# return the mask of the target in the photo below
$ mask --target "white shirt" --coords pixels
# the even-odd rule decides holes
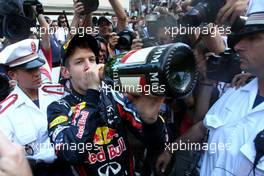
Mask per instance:
[[[28,146],[26,152],[27,157],[31,159],[40,160],[44,161],[47,163],[51,163],[55,158],[54,148],[51,145],[47,130],[48,125],[47,122],[47,106],[54,101],[60,99],[63,93],[63,88],[61,85],[57,85],[45,84],[39,90],[39,108],[35,105],[29,97],[17,86],[14,90],[0,105],[0,129],[8,138],[14,142],[23,146]]]
[[[61,44],[65,42],[67,38],[68,33],[68,29],[63,27],[59,27],[55,33],[55,35],[57,39]]]
[[[204,124],[210,131],[208,141],[209,150],[206,151],[202,159],[202,162],[200,176],[229,176],[233,175],[240,176],[248,176],[251,170],[251,175],[253,175],[252,167],[255,157],[255,153],[254,140],[257,134],[264,129],[264,102],[252,109],[258,90],[258,83],[256,78],[245,86],[237,90],[233,89],[228,90],[213,106],[206,115],[204,120]],[[262,162],[257,165],[256,176],[264,175],[264,162]],[[216,146],[223,146],[217,148]],[[259,160],[262,161],[263,157]]]

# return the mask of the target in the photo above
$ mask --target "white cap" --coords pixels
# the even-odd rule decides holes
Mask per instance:
[[[249,15],[255,13],[264,12],[264,0],[250,0],[248,7],[247,14],[248,17]]]
[[[251,0],[249,3],[247,14],[248,17],[246,21],[246,25],[263,25],[264,23],[264,0]]]
[[[0,54],[0,64],[8,65],[10,68],[20,66],[26,69],[29,69],[38,67],[42,66],[45,62],[43,59],[40,59],[37,53],[38,51],[39,40],[35,39],[26,39],[19,42],[10,45],[3,49],[1,53]]]

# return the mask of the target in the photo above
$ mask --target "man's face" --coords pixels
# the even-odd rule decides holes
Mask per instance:
[[[39,68],[36,68],[32,69],[26,69],[28,70],[22,69],[17,69],[13,71],[10,72],[12,72],[11,77],[12,79],[17,80],[17,81],[19,85],[22,89],[38,89],[42,84],[41,73]]]
[[[72,55],[69,56],[68,60],[68,64],[66,69],[68,75],[64,76],[65,78],[69,78],[74,89],[76,91],[81,94],[84,94],[86,91],[87,90],[86,85],[86,81],[85,72],[92,68],[93,68],[97,65],[96,62],[96,58],[94,54],[90,48],[75,48],[75,49]]]
[[[159,29],[157,34],[157,38],[160,44],[169,44],[173,42],[172,39],[173,38],[169,36],[171,35],[166,35],[165,29],[161,28],[162,29]]]
[[[132,17],[131,19],[131,23],[133,23],[137,22],[137,18],[136,17]]]
[[[117,22],[117,17],[115,16],[112,17],[112,22]]]
[[[113,24],[116,25],[117,25],[118,20],[116,16],[113,16],[112,19]]]
[[[107,48],[105,44],[101,42],[100,41],[100,45],[99,58],[99,63],[100,63],[104,64],[107,58]]]
[[[65,18],[61,18],[60,21],[61,27],[67,27],[66,19]]]
[[[57,21],[53,21],[50,26],[53,30],[55,33],[58,27],[58,25]]]
[[[99,32],[102,36],[106,36],[110,35],[110,34],[112,31],[112,25],[109,23],[105,21],[104,21],[100,23],[99,26]]]
[[[257,33],[243,37],[235,46],[234,49],[238,52],[240,56],[240,60],[241,64],[240,65],[241,69],[251,73],[255,75],[256,76],[262,76],[263,78],[264,69],[263,71],[264,63],[264,54],[263,50],[264,44],[264,32],[260,32],[262,33]]]

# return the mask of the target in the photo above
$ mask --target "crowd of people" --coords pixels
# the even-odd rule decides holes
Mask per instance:
[[[263,71],[264,61],[262,49],[264,45],[264,2],[260,0],[226,0],[210,23],[205,19],[188,34],[179,34],[171,35],[170,29],[175,30],[186,14],[195,7],[197,2],[192,0],[162,1],[148,8],[143,3],[140,13],[135,9],[128,13],[122,6],[119,0],[109,0],[115,14],[105,14],[98,17],[91,12],[84,14],[86,8],[81,1],[74,1],[73,10],[73,19],[70,24],[65,14],[59,15],[57,20],[52,20],[47,16],[41,4],[30,6],[39,24],[35,30],[30,29],[26,36],[11,35],[3,30],[4,35],[0,42],[0,95],[0,176],[5,175],[40,176],[77,175],[84,176],[88,175],[109,176],[140,175],[144,176],[161,175],[223,176],[228,175],[242,176],[253,175],[264,175],[263,155],[264,127],[263,113],[264,109],[264,75]],[[196,59],[197,80],[193,90],[184,97],[178,98],[130,94],[129,92],[118,92],[112,88],[113,80],[103,72],[108,62],[121,56],[125,53],[151,46],[152,47],[180,42],[189,45]],[[231,52],[235,53],[232,57],[238,56],[240,70],[227,81],[221,77],[235,69],[235,65],[226,65],[217,76],[213,76],[208,64],[217,62],[216,68],[222,66],[220,61],[225,60],[224,55]],[[120,38],[122,33],[131,39],[130,45],[122,48]],[[200,6],[195,10],[203,10],[202,2],[212,7],[208,1],[200,1]],[[243,20],[239,27],[235,26],[238,18]],[[3,21],[9,16],[1,12]],[[213,14],[215,9],[210,9],[206,13]],[[205,29],[210,29],[208,33],[201,32]],[[218,61],[209,61],[218,57]]]

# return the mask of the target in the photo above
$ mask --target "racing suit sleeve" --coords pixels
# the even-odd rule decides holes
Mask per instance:
[[[100,119],[98,112],[99,92],[95,90],[87,90],[87,93],[83,102],[71,107],[66,97],[49,105],[47,110],[48,122],[48,132],[52,143],[54,144],[56,155],[61,159],[72,164],[77,164],[83,162],[87,157],[87,152],[85,151],[85,147],[87,143],[92,142],[93,136],[92,136]]]
[[[152,124],[148,124],[144,122],[137,111],[135,107],[129,99],[121,94],[121,93],[116,92],[112,92],[112,94],[117,106],[118,112],[119,113],[121,118],[124,122],[129,130],[148,148],[152,150],[163,150],[166,142],[169,142],[168,134],[167,129],[165,125],[165,122],[161,116],[159,116],[156,122]]]

